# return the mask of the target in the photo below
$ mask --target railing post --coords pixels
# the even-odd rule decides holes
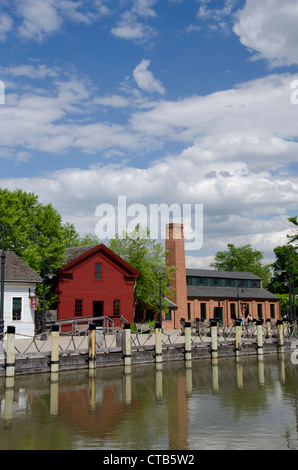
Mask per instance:
[[[6,361],[5,365],[6,371],[6,377],[14,377],[15,373],[15,327],[13,326],[8,326],[7,329],[7,344]]]
[[[162,349],[161,330],[161,324],[159,323],[155,323],[155,362],[158,363],[162,363]]]
[[[126,323],[124,326],[123,343],[123,353],[124,365],[126,366],[130,366],[131,364],[131,331],[130,324]]]
[[[211,334],[211,355],[212,359],[217,359],[218,355],[217,344],[217,321],[215,320],[210,320]]]
[[[259,357],[262,357],[263,355],[263,320],[258,320],[256,324],[257,326],[257,353]]]
[[[235,353],[236,357],[240,357],[241,356],[242,348],[241,336],[242,334],[242,323],[240,319],[236,319],[235,324]]]
[[[95,363],[96,361],[96,324],[90,322],[89,327],[89,349],[88,358],[89,368],[90,370],[95,369],[96,365]]]
[[[57,373],[59,370],[59,325],[55,324],[53,326],[52,324],[51,335],[51,359],[50,363],[51,373]]]
[[[185,361],[191,361],[192,359],[191,340],[191,322],[185,322]]]
[[[269,319],[266,320],[267,334],[267,338],[271,338],[272,337],[271,324],[271,320]]]
[[[283,320],[277,320],[277,341],[278,351],[279,353],[283,353],[284,351],[284,347],[283,330]]]

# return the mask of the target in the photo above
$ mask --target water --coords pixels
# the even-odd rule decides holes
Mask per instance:
[[[123,368],[96,369],[94,377],[88,371],[62,372],[57,377],[45,374],[20,377],[11,380],[0,378],[0,449],[17,450],[25,449],[36,450],[172,450],[256,449],[269,450],[298,449],[298,435],[297,390],[298,366],[292,365],[288,355],[282,359],[277,356],[264,357],[264,362],[258,362],[257,357],[243,358],[241,363],[237,364],[234,358],[219,359],[217,367],[208,360],[192,361],[192,368],[186,368],[184,362],[164,363],[160,372],[154,365],[133,365],[130,371]]]

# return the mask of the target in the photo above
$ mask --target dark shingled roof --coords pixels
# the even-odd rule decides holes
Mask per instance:
[[[187,296],[190,298],[203,298],[226,299],[237,299],[237,289],[232,287],[213,287],[191,286],[187,286]],[[244,288],[242,293],[242,289],[238,289],[239,297],[239,301],[250,300],[261,300],[278,301],[279,297],[276,296],[265,289],[261,288]]]
[[[72,248],[68,248],[66,254],[65,265],[73,261],[83,255],[97,246],[98,245],[90,245],[86,246],[81,246]]]
[[[251,280],[261,280],[261,278],[249,272],[238,272],[220,271],[201,269],[186,269],[186,276],[210,278],[231,279],[237,279],[242,280],[246,279]]]
[[[5,252],[5,266],[4,277],[5,281],[26,282],[33,282],[37,283],[42,282],[42,278],[23,261],[13,252]],[[0,270],[0,280],[1,278],[1,268]]]

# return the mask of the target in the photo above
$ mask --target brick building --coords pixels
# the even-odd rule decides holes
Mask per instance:
[[[174,275],[175,279],[169,283],[173,292],[170,299],[177,306],[177,310],[170,310],[164,317],[163,325],[164,329],[179,329],[181,317],[188,321],[217,319],[222,325],[231,325],[237,317],[245,319],[250,313],[254,319],[271,320],[276,320],[280,318],[280,299],[262,287],[262,279],[252,273],[238,272],[225,272],[197,269],[186,269],[185,262],[183,224],[169,224],[167,227],[166,248],[168,252],[166,261],[168,266],[176,266],[177,270]]]

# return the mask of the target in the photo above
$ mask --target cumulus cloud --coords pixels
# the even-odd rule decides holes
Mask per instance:
[[[134,78],[138,86],[143,90],[151,93],[156,92],[161,94],[165,94],[165,90],[160,80],[156,79],[152,73],[148,69],[150,65],[150,60],[143,60],[135,69],[133,73]]]
[[[269,61],[272,67],[284,65],[298,64],[298,53],[297,49],[298,35],[297,23],[298,21],[298,5],[296,0],[262,0],[262,2],[255,0],[246,0],[245,7],[236,14],[237,20],[234,26],[234,31],[239,37],[242,44],[251,50],[256,54],[255,58],[263,58]]]

